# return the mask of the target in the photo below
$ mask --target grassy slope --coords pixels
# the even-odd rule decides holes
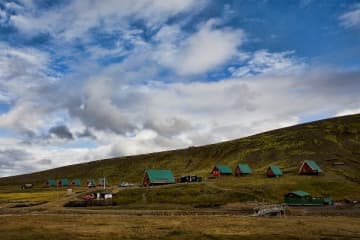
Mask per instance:
[[[177,240],[184,239],[215,240],[226,239],[230,240],[245,239],[339,239],[359,239],[360,235],[358,228],[360,222],[359,218],[338,217],[334,218],[324,217],[310,217],[272,218],[259,218],[239,216],[218,216],[214,217],[194,216],[144,216],[100,215],[45,215],[39,214],[34,217],[33,215],[13,216],[4,216],[0,229],[2,240],[23,239],[29,240],[56,239],[88,240],[103,239],[139,239]]]
[[[103,160],[63,167],[45,171],[0,179],[0,185],[17,185],[27,182],[42,183],[48,178],[59,178],[63,177],[84,179],[95,178],[105,175],[113,184],[125,181],[140,183],[145,168],[169,168],[173,170],[175,175],[196,174],[207,176],[213,165],[220,163],[233,167],[239,162],[248,162],[254,171],[254,175],[242,178],[229,177],[213,180],[207,185],[202,184],[194,186],[184,186],[182,190],[188,193],[188,197],[198,194],[205,194],[211,203],[218,200],[211,201],[211,196],[215,197],[222,192],[231,203],[240,194],[245,194],[244,200],[258,199],[279,200],[284,192],[295,189],[302,189],[315,194],[329,194],[338,199],[346,197],[360,198],[360,114],[330,119],[267,132],[249,137],[221,143],[204,146],[171,151]],[[326,173],[322,176],[316,177],[298,176],[296,172],[303,159],[315,159]],[[285,176],[279,179],[268,179],[264,177],[264,172],[269,164],[276,164],[283,168]],[[155,195],[165,195],[165,199],[157,202],[175,201],[173,195],[176,189],[168,188]],[[128,190],[129,199],[119,199],[120,202],[132,201],[144,196],[134,190]],[[344,161],[345,165],[336,167],[331,164],[336,161]],[[155,192],[161,190],[155,189],[148,192],[149,196]],[[184,202],[191,201],[182,196]],[[226,192],[228,189],[231,193]]]

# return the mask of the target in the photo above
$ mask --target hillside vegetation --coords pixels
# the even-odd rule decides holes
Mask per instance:
[[[218,193],[213,189],[226,189],[234,192],[225,195],[227,199],[242,193],[244,200],[259,199],[278,200],[280,195],[276,193],[300,188],[315,194],[328,194],[340,199],[345,197],[360,198],[360,114],[308,123],[271,131],[240,139],[209,145],[178,150],[101,160],[80,164],[72,165],[45,171],[0,179],[0,185],[18,185],[29,182],[41,185],[49,178],[79,178],[84,181],[89,178],[96,178],[106,176],[110,184],[117,184],[122,181],[141,183],[145,169],[150,168],[172,169],[176,176],[191,174],[207,176],[215,164],[225,164],[233,168],[240,162],[246,162],[252,167],[254,174],[250,176],[237,178],[233,177],[222,177],[194,187],[183,187],[189,190],[189,195],[204,192],[204,187],[212,188],[208,191]],[[325,172],[320,176],[297,176],[297,170],[304,159],[314,159]],[[284,170],[284,176],[278,179],[269,179],[264,176],[265,170],[271,164],[276,164]],[[130,198],[118,199],[122,203],[134,201],[142,195],[135,190],[128,190]],[[334,166],[334,162],[343,162],[344,165]],[[186,200],[186,196],[179,196],[185,201],[192,201]]]

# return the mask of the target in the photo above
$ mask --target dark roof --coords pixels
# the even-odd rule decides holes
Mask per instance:
[[[165,170],[151,169],[145,171],[151,183],[175,183],[175,180],[173,174],[171,170]]]
[[[248,174],[252,173],[252,171],[248,164],[244,163],[241,163],[237,165],[239,168],[241,172],[241,173],[245,173]]]
[[[278,166],[272,165],[271,164],[270,168],[274,175],[278,176],[282,176],[283,175],[282,171]]]
[[[221,174],[232,174],[232,170],[227,166],[223,165],[216,165],[216,167],[219,171]]]
[[[319,167],[315,161],[311,160],[305,160],[304,163],[307,163],[310,168],[314,171],[321,172],[323,172],[321,168]]]

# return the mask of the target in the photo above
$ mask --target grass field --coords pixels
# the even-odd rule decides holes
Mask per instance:
[[[0,230],[2,240],[25,239],[34,239],[38,240],[47,239],[73,239],[71,240],[84,239],[88,240],[97,239],[165,239],[169,240],[176,239],[360,239],[360,218],[338,217],[297,217],[275,218],[259,218],[239,216],[178,216],[174,217],[154,216],[127,216],[105,215],[40,215],[33,216],[29,215],[19,216],[0,216]]]
[[[303,214],[303,210],[298,208],[296,214],[282,218],[257,218],[248,216],[256,204],[279,203],[283,201],[283,195],[289,191],[304,190],[315,196],[330,196],[337,201],[345,199],[360,200],[360,114],[350,116],[326,120],[273,131],[241,139],[206,146],[128,157],[110,159],[63,167],[46,171],[0,179],[0,240],[17,239],[147,239],[331,239],[360,239],[360,211],[358,206],[341,206],[329,209],[322,208],[306,209],[307,214]],[[106,176],[113,192],[115,206],[83,208],[63,208],[65,203],[79,199],[80,195],[89,191],[86,187],[73,189],[76,194],[68,196],[65,188],[57,189],[43,187],[47,178],[79,178],[84,182],[89,178],[96,178]],[[193,184],[178,184],[166,186],[146,188],[117,188],[118,182],[125,181],[140,184],[143,177],[143,171],[148,168],[170,168],[178,176],[192,174],[203,175],[205,182]],[[226,164],[233,168],[238,162],[247,162],[252,167],[254,174],[244,177],[227,176],[214,179],[207,179],[211,168],[216,164]],[[298,167],[304,159],[315,159],[325,172],[319,176],[301,176],[297,174]],[[279,178],[266,178],[264,174],[266,169],[270,164],[277,164],[284,170],[284,176]],[[34,183],[35,189],[21,190],[20,186],[25,183]],[[155,216],[165,210],[167,216]],[[342,165],[333,165],[341,160]],[[214,216],[210,211],[217,212]],[[192,211],[192,216],[186,214]],[[236,211],[238,216],[233,216]]]

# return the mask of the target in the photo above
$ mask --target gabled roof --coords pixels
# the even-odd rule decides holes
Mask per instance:
[[[239,168],[241,172],[241,173],[245,173],[248,174],[252,173],[252,171],[248,164],[244,163],[241,163],[237,165]]]
[[[62,178],[61,180],[60,178],[60,183],[65,186],[68,185],[69,185],[69,180],[66,178]]]
[[[167,170],[149,169],[151,170],[146,170],[145,172],[147,175],[151,183],[175,183],[175,180],[173,174],[171,170]]]
[[[48,185],[51,186],[56,187],[57,185],[56,180],[54,179],[48,179],[47,182]]]
[[[274,175],[278,176],[282,176],[283,175],[282,171],[278,166],[272,165],[270,167],[272,172],[273,172]]]
[[[232,174],[232,170],[227,166],[223,165],[216,165],[216,167],[219,171],[221,174]]]
[[[81,186],[81,182],[80,179],[74,179],[73,182],[75,186]]]
[[[321,172],[323,172],[321,168],[319,167],[315,161],[311,160],[305,160],[304,163],[307,163],[310,168],[314,171]]]
[[[306,192],[301,190],[299,190],[295,191],[289,192],[297,196],[301,197],[310,196],[310,194]]]

